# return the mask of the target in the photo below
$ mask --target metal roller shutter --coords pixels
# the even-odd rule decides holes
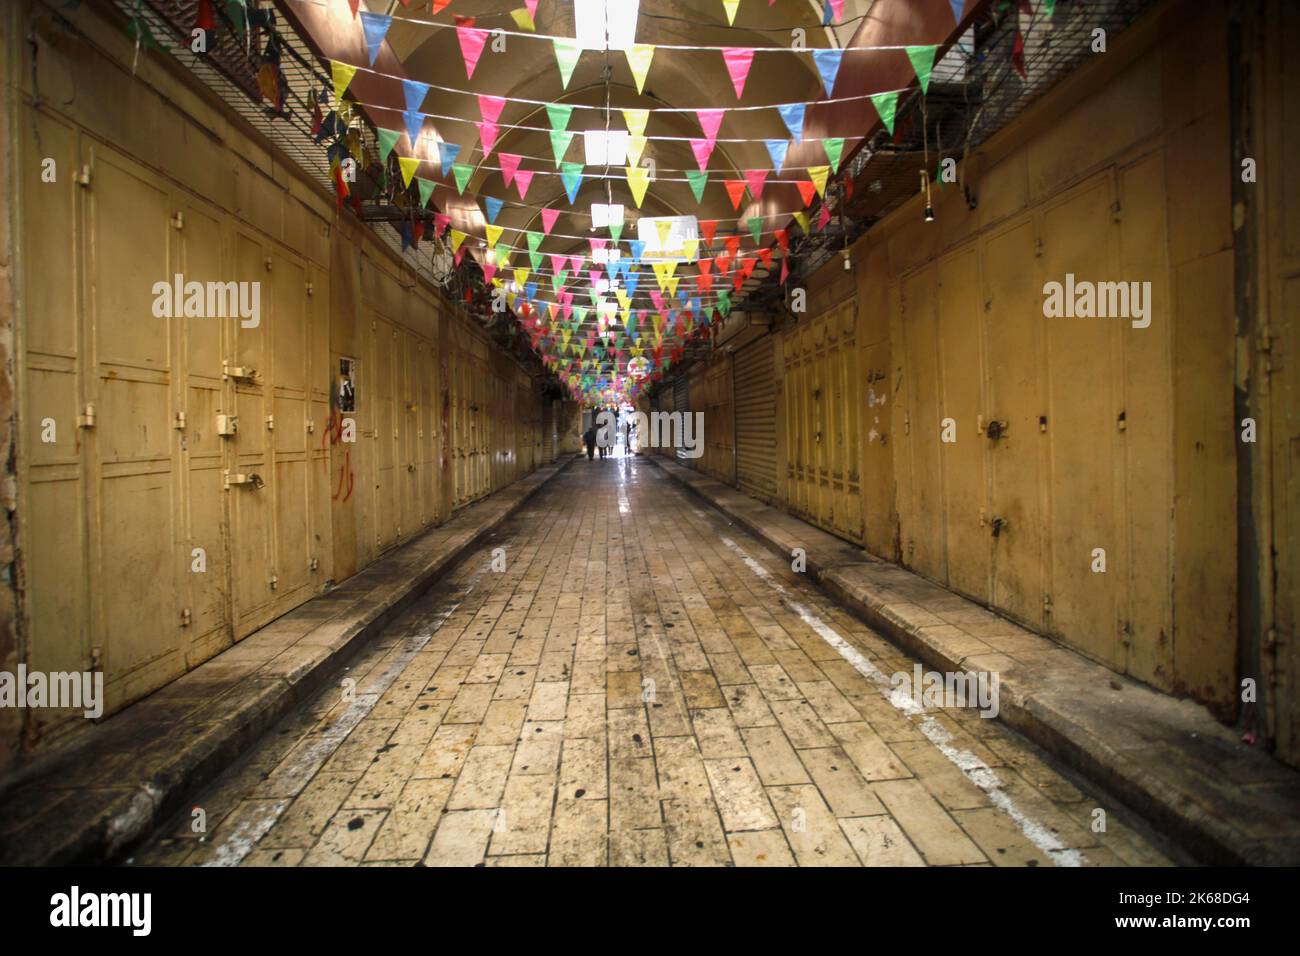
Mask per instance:
[[[752,495],[768,500],[776,496],[776,417],[773,337],[766,336],[736,353],[734,363],[734,421],[737,465],[737,483],[741,489]]]
[[[673,381],[673,397],[674,411],[679,412],[684,416],[690,412],[690,378],[685,375],[680,375]],[[674,456],[680,464],[690,467],[695,467],[695,460],[685,456],[681,448],[670,450],[670,455]]]

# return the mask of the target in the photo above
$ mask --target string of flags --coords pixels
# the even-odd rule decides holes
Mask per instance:
[[[928,94],[939,48],[938,44],[808,49],[630,43],[621,51],[638,93],[644,91],[658,51],[689,51],[719,56],[736,102],[707,108],[664,106],[620,110],[624,123],[616,155],[627,163],[582,163],[569,158],[574,141],[602,131],[569,128],[579,110],[611,112],[608,107],[493,95],[416,81],[376,69],[394,19],[437,29],[454,29],[467,80],[472,81],[493,33],[470,16],[454,15],[449,24],[360,10],[359,0],[349,0],[365,43],[369,67],[330,60],[329,87],[313,100],[313,133],[329,143],[332,171],[343,157],[362,155],[353,109],[395,112],[400,122],[376,128],[382,189],[397,189],[392,201],[406,210],[432,208],[434,237],[446,243],[458,264],[471,247],[488,291],[501,295],[546,365],[574,395],[633,395],[647,378],[633,374],[634,361],[650,357],[650,382],[681,357],[688,340],[713,333],[755,270],[780,268],[782,283],[788,279],[792,221],[806,234],[827,227],[832,217],[824,200],[831,177],[839,172],[851,134],[816,137],[826,156],[823,164],[801,152],[799,163],[787,166],[791,143],[803,144],[808,102],[757,105],[743,103],[753,66],[774,54],[794,52],[807,58],[825,96],[818,103],[868,101],[881,126],[894,136],[902,89],[835,97],[844,55],[857,50],[892,50],[906,56],[922,96]],[[705,205],[706,190],[722,188],[743,229],[718,236],[719,220],[698,220],[699,237],[683,241],[670,260],[647,255],[644,239],[625,236],[623,211],[599,220],[593,206],[590,225],[608,232],[598,237],[556,231],[561,215],[588,218],[586,212],[527,201],[538,176],[558,181],[571,208],[586,181],[623,179],[633,204],[640,209],[653,184],[686,183],[698,204]],[[453,189],[464,197],[478,176],[497,173],[518,198],[479,193],[482,236],[455,227],[450,216],[437,208],[437,189]],[[576,38],[542,35],[536,31],[537,0],[509,12],[517,30],[498,31],[550,43],[561,86],[567,90],[586,50]],[[402,108],[344,99],[352,79],[362,71],[402,83]],[[775,111],[788,137],[737,139],[722,136],[728,115]],[[639,165],[649,141],[686,141],[697,168],[652,171]],[[710,169],[719,142],[764,143],[769,168]],[[793,184],[803,208],[745,217],[746,202],[758,203],[773,184]],[[533,130],[547,134],[553,155],[542,158],[498,149],[504,131]],[[422,111],[432,92],[476,97],[479,120]],[[647,134],[651,114],[694,114],[699,136]],[[452,144],[435,135],[423,141],[426,119],[472,123],[478,140]],[[548,126],[524,126],[502,121],[510,106],[542,107]],[[403,245],[418,243],[427,228],[423,212],[401,222]],[[507,207],[531,211],[528,228],[503,224],[499,218]],[[825,0],[823,23],[840,22],[844,0]],[[1017,29],[1010,61],[1024,75],[1024,45]],[[734,24],[741,0],[720,0],[728,24]],[[949,0],[956,26],[963,22],[966,0]],[[564,254],[543,248],[552,239],[571,243]],[[666,246],[668,223],[656,221],[661,248]],[[440,14],[453,0],[432,0],[432,14]],[[326,118],[319,115],[326,94],[335,105]],[[1001,0],[1029,13],[1030,0]],[[420,174],[427,162],[438,170],[438,179]],[[1039,10],[1052,15],[1053,0],[1039,0]],[[572,253],[575,242],[589,242],[590,252]],[[742,250],[742,237],[752,238],[755,249]],[[694,273],[677,272],[679,263],[691,264]],[[348,188],[334,175],[341,199]]]

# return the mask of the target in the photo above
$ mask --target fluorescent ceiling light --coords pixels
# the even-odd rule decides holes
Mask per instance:
[[[626,50],[634,44],[639,8],[638,0],[574,0],[575,33],[578,44],[585,49],[602,50]]]
[[[626,162],[629,136],[627,130],[588,130],[584,132],[585,165],[594,166],[625,166]]]
[[[620,204],[607,204],[593,203],[590,208],[591,223],[593,229],[620,226],[624,224],[624,206]]]

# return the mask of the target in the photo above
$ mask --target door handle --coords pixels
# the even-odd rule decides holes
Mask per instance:
[[[994,516],[990,522],[992,537],[999,537],[1002,530],[1010,525],[1006,518],[999,516]]]

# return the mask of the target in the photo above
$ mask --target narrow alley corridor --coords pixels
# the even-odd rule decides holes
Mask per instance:
[[[751,537],[696,501],[650,463],[622,457],[574,461],[498,532],[363,650],[339,684],[322,691],[194,800],[207,817],[205,833],[195,833],[189,808],[134,855],[136,865],[716,865],[1023,866],[1158,865],[1169,861],[1111,805],[1062,774],[1019,735],[969,709],[924,710],[891,694],[889,678],[914,664],[792,572]],[[1110,814],[1106,833],[1090,827],[1099,806]]]

